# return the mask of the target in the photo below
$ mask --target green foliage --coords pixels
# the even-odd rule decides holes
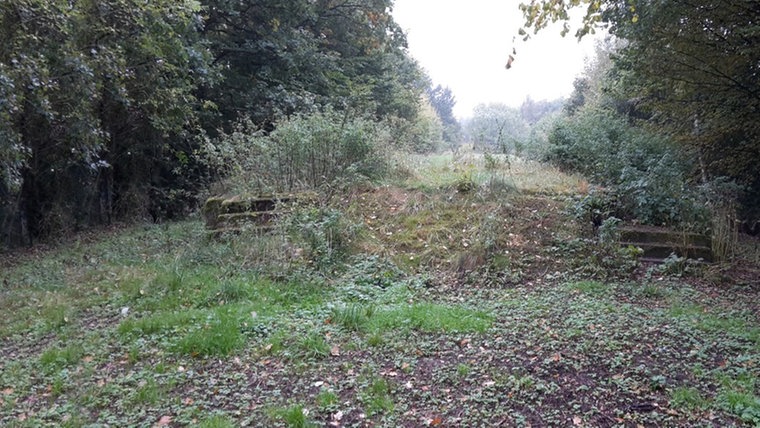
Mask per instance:
[[[609,286],[603,283],[595,281],[582,281],[580,282],[576,282],[568,285],[569,288],[573,289],[585,294],[592,295],[603,295],[607,294],[609,290]]]
[[[368,415],[374,415],[380,413],[385,413],[392,412],[395,406],[392,398],[390,385],[386,379],[382,377],[371,375],[366,380],[366,386],[362,393],[361,398],[365,406],[365,410]]]
[[[410,120],[405,119],[391,118],[385,122],[387,127],[390,132],[390,137],[393,142],[392,146],[399,149],[416,153],[432,153],[437,151],[441,148],[447,129],[427,99],[422,99],[419,111],[415,118]]]
[[[441,121],[443,126],[443,140],[447,142],[450,146],[455,146],[459,145],[462,135],[461,125],[454,116],[453,109],[456,104],[456,100],[450,88],[438,85],[428,89],[427,93],[431,104]]]
[[[274,418],[283,422],[290,428],[306,428],[315,426],[308,418],[308,412],[302,405],[293,405],[287,408],[280,408],[274,409],[271,413]]]
[[[329,390],[323,390],[315,397],[316,404],[322,409],[331,409],[336,406],[339,402],[339,398],[337,394],[333,391]]]
[[[673,406],[690,410],[698,410],[708,407],[708,401],[703,397],[698,389],[685,387],[679,387],[672,390],[670,401]]]
[[[233,132],[223,135],[213,143],[206,146],[206,157],[210,165],[221,171],[226,182],[222,190],[229,192],[289,192],[307,189],[321,189],[327,191],[336,186],[343,186],[367,180],[377,180],[385,174],[386,168],[385,154],[380,150],[379,137],[376,125],[370,121],[332,111],[294,116],[288,120],[281,122],[273,132],[266,134],[260,131],[250,122],[241,122]]]
[[[311,359],[319,359],[324,358],[330,355],[330,347],[326,340],[324,335],[318,332],[312,332],[304,337],[300,338],[296,344],[296,354],[302,358]]]
[[[81,345],[73,344],[65,347],[56,347],[50,348],[43,352],[40,358],[40,362],[47,370],[52,371],[72,365],[79,362],[84,355],[84,350]]]
[[[410,305],[406,305],[392,309],[375,311],[370,323],[371,328],[381,330],[392,329],[409,330],[413,329],[428,332],[484,332],[490,327],[493,321],[493,317],[485,311],[468,309],[464,307],[440,305],[431,303],[421,303]]]
[[[227,0],[210,0],[206,2],[208,16],[204,30],[217,63],[222,66],[223,84],[208,89],[210,97],[219,108],[228,126],[243,111],[257,124],[275,121],[279,117],[306,112],[329,105],[363,115],[368,114],[378,118],[392,116],[411,119],[416,113],[418,99],[425,87],[420,69],[407,55],[404,49],[406,38],[390,14],[391,0],[367,2],[339,3],[292,0],[286,3],[276,0],[259,0],[243,3]]]
[[[175,215],[188,200],[180,192],[197,190],[200,176],[183,177],[181,171],[194,165],[192,154],[194,142],[186,132],[195,131],[196,105],[194,89],[211,78],[209,53],[199,40],[197,29],[198,11],[190,2],[160,1],[145,3],[129,1],[88,2],[71,3],[13,0],[0,4],[0,36],[4,42],[0,50],[0,119],[3,136],[0,140],[0,221],[11,241],[76,229],[136,210],[138,214]],[[176,200],[149,200],[153,192],[163,193],[172,188]]]
[[[345,4],[296,0],[286,3],[270,0],[243,2],[224,0],[141,1],[127,0],[48,2],[37,0],[9,0],[0,4],[0,194],[0,225],[4,244],[30,243],[33,238],[76,231],[94,224],[105,224],[120,218],[161,220],[181,217],[196,207],[198,195],[216,174],[229,175],[229,158],[219,157],[217,163],[207,161],[208,141],[233,140],[244,143],[237,155],[264,150],[268,162],[258,165],[259,157],[242,168],[255,175],[263,164],[262,174],[280,171],[273,184],[262,175],[251,183],[292,188],[330,182],[339,170],[344,176],[376,178],[385,166],[380,158],[367,155],[374,144],[370,122],[413,121],[418,117],[419,101],[427,83],[422,71],[406,52],[404,34],[391,17],[391,0]],[[360,124],[334,115],[329,129],[295,115],[324,110],[332,107],[351,117],[370,117]],[[267,137],[271,140],[246,144],[251,129],[278,130]],[[235,129],[241,117],[250,118],[252,125]],[[298,123],[290,127],[279,125],[288,116]],[[313,169],[301,170],[306,161]]]
[[[221,415],[215,415],[202,420],[198,425],[199,428],[232,428],[236,426],[234,422],[229,418],[225,416]]]
[[[240,322],[236,316],[223,309],[209,315],[205,323],[196,327],[197,329],[192,331],[180,340],[174,347],[177,352],[194,356],[213,356],[218,355],[223,356],[228,355],[239,347],[243,345],[244,341],[240,326]]]
[[[644,120],[659,132],[673,136],[695,159],[699,159],[703,180],[725,176],[748,187],[749,192],[742,196],[743,217],[753,225],[760,216],[760,181],[757,177],[756,166],[760,158],[760,129],[758,125],[757,64],[755,60],[760,52],[760,28],[754,18],[760,14],[760,6],[755,0],[740,0],[725,4],[717,1],[693,2],[647,2],[640,4],[610,0],[565,2],[554,0],[532,0],[521,6],[528,26],[537,31],[558,20],[565,21],[563,33],[569,31],[569,9],[582,5],[587,6],[582,26],[575,35],[579,38],[601,26],[607,27],[615,38],[622,41],[615,53],[611,80],[614,92],[618,98],[617,107],[633,117]]]
[[[286,227],[293,243],[301,248],[304,253],[304,257],[316,268],[321,270],[335,268],[349,253],[353,241],[356,237],[359,226],[350,222],[340,210],[325,208],[308,207],[297,211],[288,216]]]
[[[634,218],[647,224],[661,224],[706,229],[709,225],[709,214],[700,201],[698,190],[687,184],[692,165],[668,140],[630,125],[622,118],[606,110],[589,108],[557,123],[549,138],[551,145],[547,159],[564,169],[580,172],[598,183],[611,188],[612,196],[599,199],[600,194],[591,194],[584,200],[590,220],[598,225],[607,213],[614,213],[624,219]]]
[[[334,308],[331,317],[331,322],[341,326],[349,330],[360,331],[366,327],[374,313],[375,309],[374,306],[352,303],[340,307]]]

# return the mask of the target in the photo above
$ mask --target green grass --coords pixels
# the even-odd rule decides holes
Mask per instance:
[[[178,353],[194,356],[225,356],[242,347],[245,343],[244,337],[241,331],[241,324],[239,319],[232,314],[220,311],[218,311],[209,315],[204,323],[198,326],[177,342],[173,349]]]
[[[581,281],[572,283],[568,284],[569,289],[575,290],[581,293],[589,295],[603,295],[609,292],[609,286],[601,282],[595,281]]]
[[[335,407],[339,402],[339,398],[337,394],[333,391],[329,390],[323,390],[316,396],[315,401],[317,406],[322,409],[331,409]]]
[[[389,413],[393,411],[395,407],[389,382],[384,378],[375,376],[371,376],[366,380],[367,382],[361,397],[365,410],[369,416],[380,414]]]
[[[465,332],[484,332],[493,324],[493,317],[485,311],[463,307],[426,303],[420,303],[411,305],[403,305],[389,309],[376,310],[368,322],[369,328],[376,330],[399,330],[403,331],[416,330],[427,332],[442,332],[446,333]]]
[[[302,358],[309,359],[319,359],[327,357],[330,353],[330,346],[325,339],[324,335],[317,332],[312,332],[303,337],[298,339],[295,345],[296,355]]]
[[[200,428],[234,428],[236,425],[233,420],[228,417],[221,415],[215,415],[202,420],[197,426]]]
[[[289,428],[306,428],[316,426],[309,419],[306,411],[302,405],[295,404],[285,408],[277,408],[270,410],[270,414],[273,420],[282,422]]]
[[[360,331],[366,328],[375,312],[375,309],[373,305],[363,305],[355,303],[349,303],[349,304],[334,308],[331,315],[331,321],[337,325],[352,331]]]
[[[445,154],[418,168],[426,177],[424,192],[385,187],[349,195],[345,219],[362,231],[351,237],[351,255],[331,262],[280,231],[261,236],[243,233],[211,240],[197,221],[135,227],[58,248],[29,252],[0,270],[0,334],[2,338],[0,373],[0,426],[154,426],[164,416],[178,426],[437,426],[569,426],[576,415],[588,426],[611,423],[628,426],[757,426],[760,352],[756,297],[728,285],[712,288],[688,278],[622,279],[620,284],[593,270],[576,269],[588,254],[556,243],[574,239],[560,199],[510,195],[515,191],[530,193],[524,164],[499,162],[486,171],[480,156],[457,161]],[[465,195],[453,189],[469,161],[477,189]],[[479,259],[469,269],[456,269],[460,254]],[[630,410],[654,402],[659,406],[645,412]],[[312,221],[309,230],[327,232]]]
[[[163,392],[159,385],[152,379],[148,379],[135,390],[132,402],[136,405],[154,405],[159,402],[160,399]]]
[[[54,370],[73,365],[79,362],[84,355],[84,349],[81,345],[73,344],[65,347],[56,347],[50,348],[43,352],[40,357],[40,362],[45,370]]]
[[[201,310],[186,310],[182,311],[158,312],[153,315],[146,316],[141,318],[134,318],[123,321],[119,324],[118,329],[119,334],[126,337],[133,336],[148,336],[168,332],[175,331],[180,328],[188,326],[205,317],[212,312]]]

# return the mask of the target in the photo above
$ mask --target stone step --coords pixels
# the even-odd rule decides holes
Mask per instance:
[[[627,226],[619,228],[621,241],[630,242],[655,243],[668,244],[682,246],[690,246],[711,247],[711,236],[689,232],[682,232],[659,228]]]
[[[209,198],[203,206],[202,213],[206,223],[206,228],[213,231],[230,227],[236,227],[248,222],[259,225],[268,224],[272,219],[286,211],[289,204],[297,200],[302,201],[316,201],[316,194],[305,192],[297,194],[285,194],[250,196],[240,195],[231,197],[219,196]]]
[[[242,212],[223,214],[219,214],[217,217],[217,224],[238,225],[245,223],[252,223],[262,225],[270,223],[274,218],[283,213],[283,210],[271,210],[269,211],[260,211]]]
[[[630,246],[641,248],[643,252],[642,258],[662,261],[672,254],[676,254],[677,256],[697,260],[701,259],[707,262],[713,262],[712,248],[701,246],[675,246],[667,244],[632,242],[625,242],[621,241],[620,245],[625,247]]]
[[[622,226],[618,229],[620,233],[620,245],[625,246],[632,246],[641,248],[644,252],[641,261],[656,261],[661,262],[672,254],[682,257],[709,262],[713,261],[711,237],[707,235],[689,232],[677,231],[670,229],[659,227],[632,225],[634,226]]]

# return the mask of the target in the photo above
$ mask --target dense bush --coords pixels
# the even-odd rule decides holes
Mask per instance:
[[[546,158],[563,169],[582,173],[598,184],[609,188],[615,202],[614,215],[625,218],[634,218],[646,224],[662,224],[693,228],[703,228],[708,226],[709,215],[697,186],[690,183],[691,172],[694,168],[690,160],[667,139],[630,125],[626,119],[606,110],[596,109],[585,109],[573,116],[564,118],[557,123],[549,135],[550,146]]]
[[[223,192],[285,192],[331,188],[364,180],[373,180],[383,177],[387,167],[386,156],[382,149],[385,145],[378,142],[382,135],[376,123],[360,118],[352,118],[342,113],[329,111],[305,115],[297,115],[278,124],[274,131],[267,133],[257,129],[250,122],[241,122],[235,131],[224,135],[206,145],[205,156],[213,168],[222,172],[220,183],[222,188],[217,190]]]

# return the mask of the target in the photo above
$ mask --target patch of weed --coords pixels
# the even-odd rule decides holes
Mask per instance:
[[[74,314],[74,309],[68,304],[62,304],[58,303],[45,306],[40,311],[40,317],[44,320],[47,330],[57,330],[69,324],[73,318]]]
[[[275,408],[270,410],[270,416],[276,420],[285,423],[286,426],[290,428],[306,428],[313,427],[316,425],[308,419],[308,411],[301,405],[296,404],[286,408]]]
[[[233,281],[227,280],[214,287],[209,290],[204,303],[208,306],[222,305],[235,302],[239,302],[250,301],[254,294],[251,285],[242,281]]]
[[[161,333],[190,325],[207,315],[208,311],[192,310],[186,310],[184,311],[160,312],[150,316],[135,319],[131,318],[124,321],[118,326],[118,333],[123,336],[147,336]]]
[[[223,415],[215,415],[202,420],[198,425],[197,424],[198,428],[233,428],[237,425],[231,419]]]
[[[325,410],[330,410],[334,408],[339,402],[339,397],[334,391],[322,389],[319,393],[315,398],[316,404],[320,409]]]
[[[708,407],[708,402],[702,395],[698,389],[687,387],[676,387],[670,394],[670,401],[673,406],[689,410],[700,410]]]
[[[760,398],[751,392],[734,389],[725,389],[720,391],[716,398],[717,404],[725,410],[732,413],[748,424],[760,425]]]
[[[135,391],[131,401],[136,405],[155,405],[159,400],[162,392],[161,389],[154,379],[151,378],[141,383]]]
[[[210,315],[204,324],[181,339],[174,347],[175,352],[196,356],[228,355],[233,351],[242,346],[244,342],[244,337],[241,331],[240,323],[236,317],[229,313],[218,311],[214,314]]]
[[[411,329],[429,332],[483,332],[489,328],[493,321],[493,317],[484,311],[454,306],[448,306],[430,303],[421,303],[410,305],[405,305],[400,307],[376,311],[374,315],[370,320],[370,328],[378,331],[393,329],[407,330]]]
[[[84,349],[81,345],[75,344],[64,347],[60,347],[50,348],[42,353],[40,357],[40,362],[46,370],[54,370],[73,365],[79,362],[84,355]]]
[[[296,354],[308,359],[320,359],[326,357],[330,354],[330,347],[323,335],[317,332],[312,332],[299,340],[296,345]]]
[[[365,412],[370,416],[377,414],[393,412],[395,405],[391,395],[391,387],[387,380],[381,377],[371,376],[367,380],[366,385],[360,397],[365,407]]]
[[[353,303],[351,303],[346,305],[334,308],[331,315],[331,319],[334,324],[339,325],[351,331],[361,331],[366,327],[375,311],[374,305],[364,305]]]
[[[598,296],[604,295],[609,292],[610,287],[602,282],[594,281],[579,281],[567,285],[570,289],[575,290],[581,293],[589,295]]]
[[[461,363],[456,366],[457,374],[460,378],[465,378],[470,373],[472,369],[470,365],[462,363]]]

